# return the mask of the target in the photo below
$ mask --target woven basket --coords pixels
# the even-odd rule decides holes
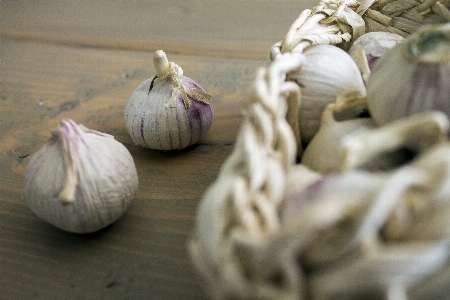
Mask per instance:
[[[439,112],[418,115],[378,128],[371,128],[347,149],[335,149],[340,162],[332,174],[323,175],[296,162],[302,157],[301,130],[298,126],[298,108],[301,104],[301,90],[297,84],[286,79],[288,73],[300,67],[304,62],[303,50],[318,44],[334,44],[346,50],[356,38],[370,31],[389,31],[406,37],[424,24],[450,22],[450,1],[389,0],[349,1],[325,0],[311,10],[304,10],[292,25],[284,39],[272,47],[267,65],[258,71],[244,111],[244,117],[234,149],[223,165],[216,181],[208,188],[199,206],[195,228],[189,240],[189,249],[192,260],[203,280],[204,287],[213,299],[448,299],[450,294],[450,145],[447,135],[449,124],[447,117]],[[417,150],[412,160],[387,169],[371,167],[380,157],[389,160],[389,154],[410,146]],[[326,108],[323,117],[330,124],[338,123],[333,117],[333,112],[362,104],[351,97],[339,100]]]

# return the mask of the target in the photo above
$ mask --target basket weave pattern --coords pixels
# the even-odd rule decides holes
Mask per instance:
[[[297,112],[301,102],[301,89],[297,84],[286,80],[287,74],[301,66],[305,59],[302,53],[308,47],[319,44],[335,44],[347,50],[356,38],[369,31],[387,31],[407,36],[425,24],[450,22],[450,1],[418,0],[343,1],[329,0],[320,2],[315,8],[303,11],[292,25],[284,39],[272,47],[267,65],[258,71],[244,111],[244,119],[233,151],[224,164],[217,179],[207,190],[199,206],[196,227],[189,241],[190,254],[209,294],[215,299],[438,299],[449,296],[450,268],[448,261],[450,253],[450,145],[446,133],[449,127],[448,120],[438,115],[428,115],[419,121],[409,121],[384,129],[383,134],[392,134],[394,143],[406,143],[423,134],[427,144],[414,163],[386,172],[362,172],[357,170],[370,160],[370,153],[364,153],[345,166],[346,171],[336,181],[341,189],[335,193],[327,193],[316,203],[300,208],[286,204],[300,191],[323,176],[297,163],[296,159],[302,154]],[[366,146],[379,138],[381,128],[360,142]],[[291,211],[298,210],[295,218],[282,218]],[[410,132],[408,136],[396,139],[399,132]],[[355,182],[362,187],[354,191]]]

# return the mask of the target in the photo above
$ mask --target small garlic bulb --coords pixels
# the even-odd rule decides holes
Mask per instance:
[[[405,38],[397,34],[388,32],[368,32],[355,40],[348,52],[353,59],[359,64],[359,60],[357,56],[357,50],[363,50],[367,60],[369,68],[372,69],[376,61],[381,57],[389,50],[396,46],[400,42]]]
[[[301,103],[299,113],[299,125],[302,142],[308,143],[317,132],[320,126],[320,121],[322,113],[328,104],[335,101],[337,97],[345,92],[355,91],[362,95],[366,94],[365,86],[358,68],[356,64],[347,52],[333,45],[314,45],[304,51],[305,61],[299,70],[288,74],[287,79],[294,81],[301,87]]]
[[[370,113],[377,124],[382,125],[400,118],[431,110],[441,110],[450,117],[450,24],[442,25],[425,26],[416,32],[385,54],[375,65],[367,82],[367,96]]]
[[[67,119],[61,121],[57,130],[52,131],[52,136],[32,157],[29,163],[25,179],[25,196],[27,204],[38,217],[63,230],[76,233],[87,233],[96,231],[109,225],[121,217],[128,207],[138,188],[138,178],[135,165],[130,153],[124,146],[110,135],[93,130],[77,124],[73,120]]]
[[[131,95],[126,106],[124,116],[126,128],[134,143],[149,148],[160,150],[182,149],[195,143],[209,130],[213,120],[213,107],[210,101],[210,97],[201,86],[191,79],[184,76],[182,68],[172,62],[168,62],[166,55],[162,50],[157,50],[154,56],[154,64],[157,75],[143,82]]]
[[[372,119],[364,116],[367,111],[367,104],[364,98],[359,98],[359,95],[350,94],[341,96],[334,102],[328,105],[323,112],[320,129],[307,146],[301,158],[301,163],[312,170],[317,172],[323,174],[341,171],[343,162],[347,153],[345,145],[348,140],[356,136],[365,135],[376,126]]]

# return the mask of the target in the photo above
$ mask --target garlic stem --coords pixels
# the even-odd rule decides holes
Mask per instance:
[[[164,51],[160,50],[157,50],[154,55],[153,61],[154,65],[157,75],[158,78],[161,78],[167,75],[170,71],[170,64]]]
[[[68,139],[68,131],[70,131],[70,128],[66,128],[71,125],[64,122],[64,119],[61,123],[65,128],[59,130],[59,134],[62,144],[64,161],[65,163],[65,176],[63,186],[63,188],[60,192],[58,198],[62,204],[69,204],[73,203],[77,184],[77,172],[75,164],[73,155],[77,155],[71,149]]]
[[[363,81],[366,83],[370,75],[370,68],[368,62],[367,57],[364,50],[363,49],[359,49],[355,51],[355,54],[359,64],[362,75]]]
[[[426,31],[421,35],[419,35],[416,41],[413,40],[409,47],[409,54],[417,59],[422,62],[427,63],[448,63],[450,60],[450,56],[449,52],[450,48],[450,31],[444,27],[440,30]]]

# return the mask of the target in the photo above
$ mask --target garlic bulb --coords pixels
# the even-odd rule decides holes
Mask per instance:
[[[363,50],[366,57],[367,62],[370,69],[372,69],[375,62],[389,50],[394,47],[405,38],[397,34],[388,32],[369,32],[356,39],[350,48],[348,52],[359,66],[359,60],[357,56],[357,50]]]
[[[301,105],[299,111],[299,124],[302,141],[307,144],[319,129],[321,116],[323,111],[328,104],[336,100],[336,97],[344,92],[355,91],[362,95],[366,94],[365,87],[359,70],[356,64],[347,52],[337,47],[332,45],[314,45],[304,51],[305,59],[304,63],[298,71],[288,74],[287,79],[297,82],[301,88]]]
[[[367,82],[367,94],[369,109],[372,116],[377,124],[381,125],[403,117],[431,110],[440,110],[450,116],[450,24],[444,25],[425,26],[413,34],[388,52],[377,62]]]
[[[157,50],[154,56],[154,64],[157,75],[153,78],[148,79],[138,86],[129,99],[124,114],[126,128],[134,143],[149,148],[160,150],[182,149],[197,142],[209,129],[213,120],[213,107],[210,101],[210,97],[203,88],[190,78],[183,76],[183,70],[173,62],[168,62],[166,55],[162,50]]]
[[[345,145],[348,140],[356,136],[365,135],[372,129],[376,127],[372,119],[364,116],[367,104],[364,98],[359,98],[359,95],[350,94],[341,96],[334,102],[329,104],[323,112],[320,129],[307,146],[301,158],[301,163],[306,166],[315,171],[323,174],[341,171],[342,164],[346,155],[346,150]]]
[[[73,120],[67,119],[61,121],[57,130],[52,131],[52,136],[32,157],[29,163],[25,179],[25,196],[28,206],[38,217],[63,230],[76,233],[84,233],[93,232],[105,227],[120,218],[128,207],[138,188],[138,177],[134,162],[128,150],[110,135],[89,129],[81,125],[76,124]]]

